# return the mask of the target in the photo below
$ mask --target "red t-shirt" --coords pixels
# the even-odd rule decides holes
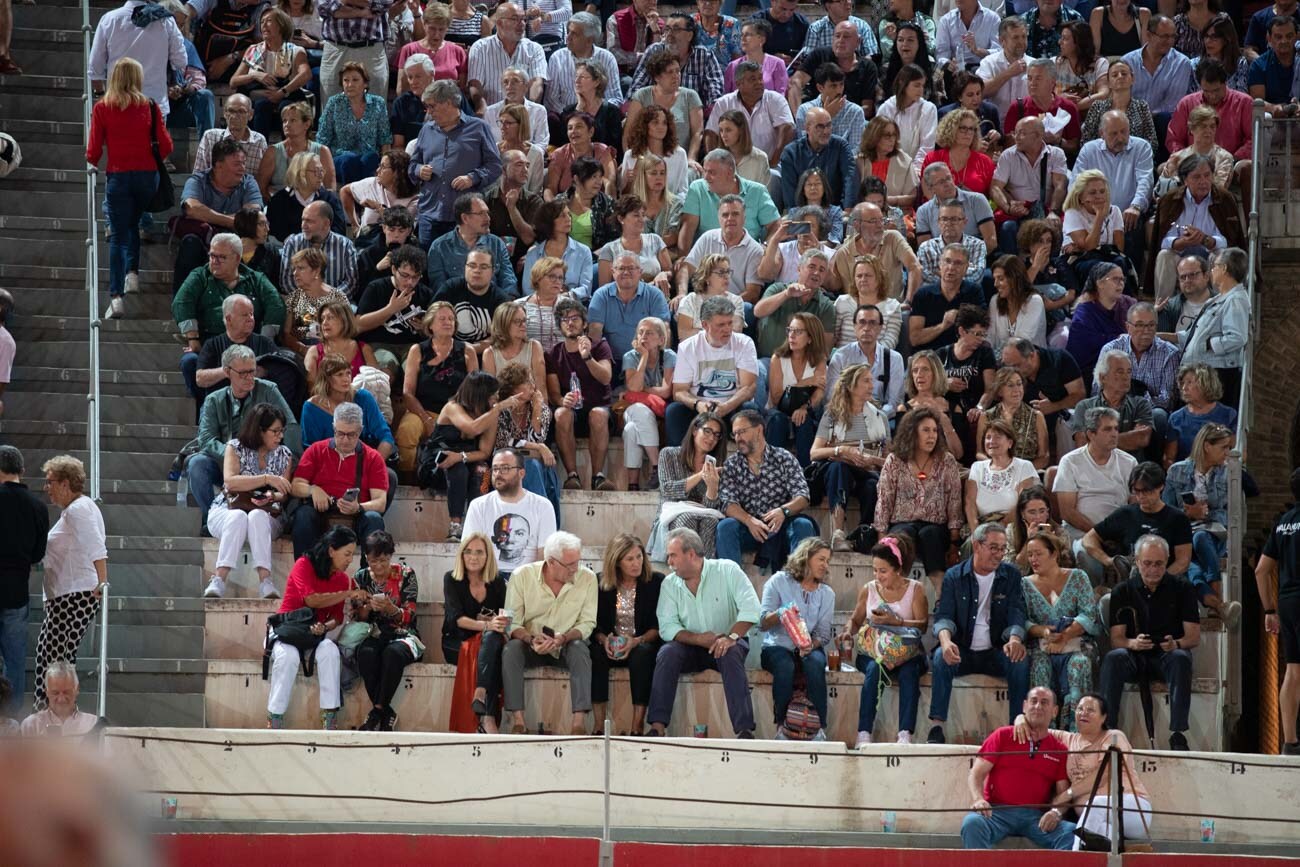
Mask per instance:
[[[989,192],[996,165],[986,154],[976,151],[971,152],[964,168],[959,172],[954,168],[949,160],[949,149],[941,148],[928,153],[923,163],[922,174],[931,163],[941,162],[949,166],[957,187],[986,196]]]
[[[1012,806],[1049,804],[1055,793],[1055,783],[1067,780],[1067,746],[1049,734],[1035,744],[1015,742],[1013,726],[1002,726],[990,734],[981,747],[979,756],[994,765],[985,783],[984,797],[990,804]]]
[[[297,559],[287,578],[285,590],[279,612],[283,614],[306,606],[305,600],[308,596],[318,593],[331,593],[345,591],[350,588],[349,576],[344,572],[338,570],[323,581],[316,577],[315,570],[306,556]],[[338,623],[343,623],[345,603],[341,602],[336,605],[325,608],[316,609],[316,622],[323,623],[332,618]]]
[[[1077,141],[1081,139],[1081,128],[1078,111],[1073,101],[1057,96],[1045,111],[1039,109],[1032,98],[1026,96],[1013,102],[1008,110],[1003,128],[1007,134],[1013,133],[1017,122],[1022,118],[1053,114],[1060,110],[1064,110],[1070,119],[1061,133],[1063,139]]]
[[[331,497],[338,498],[355,485],[357,452],[343,459],[332,446],[332,439],[324,439],[314,443],[305,450],[294,476],[321,488]],[[370,499],[369,491],[375,489],[388,490],[388,476],[383,458],[376,450],[360,443],[357,450],[364,455],[360,500],[364,502]]]

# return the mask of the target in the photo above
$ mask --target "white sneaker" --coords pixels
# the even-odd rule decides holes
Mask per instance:
[[[218,576],[213,575],[207,586],[203,594],[205,598],[223,598],[226,588],[226,581]]]
[[[137,273],[131,272],[126,275],[124,285],[124,293],[131,294],[139,292],[139,278]]]
[[[773,739],[782,741],[789,740],[785,730],[784,726],[778,726],[775,735]]]
[[[819,729],[818,731],[811,740],[814,741],[821,741],[823,742],[827,740],[827,736],[824,729]]]
[[[113,319],[119,319],[124,317],[125,313],[124,301],[121,296],[115,296],[110,299],[109,307],[106,313],[106,318]]]
[[[872,735],[868,732],[858,732],[857,738],[853,749],[859,749],[872,743]]]
[[[897,739],[897,743],[901,745],[910,745],[913,743],[912,738],[912,733],[908,731],[899,731]]]
[[[832,551],[843,552],[849,552],[853,551],[853,545],[849,542],[845,533],[842,529],[835,529],[832,535],[831,545]]]
[[[280,597],[278,590],[270,577],[266,577],[261,580],[259,590],[261,598],[266,599],[275,599]]]

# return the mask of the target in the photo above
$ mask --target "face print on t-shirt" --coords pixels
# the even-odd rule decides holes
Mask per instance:
[[[498,551],[498,558],[505,562],[515,562],[524,556],[530,536],[530,524],[522,515],[511,513],[503,514],[494,524],[492,540]]]

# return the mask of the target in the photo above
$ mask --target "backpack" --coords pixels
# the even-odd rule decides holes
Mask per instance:
[[[301,415],[300,409],[306,401],[308,397],[306,371],[298,355],[291,350],[278,347],[275,351],[263,354],[256,359],[259,369],[258,376],[274,383],[290,409],[297,416]]]
[[[803,690],[799,688],[794,694],[787,708],[783,728],[787,737],[792,740],[808,741],[815,737],[822,727],[817,711]]]

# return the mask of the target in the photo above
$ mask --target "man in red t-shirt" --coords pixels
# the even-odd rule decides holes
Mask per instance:
[[[374,531],[384,529],[383,513],[388,497],[388,475],[383,457],[374,449],[361,442],[363,412],[357,404],[346,402],[335,407],[333,418],[334,437],[314,443],[306,449],[294,473],[291,492],[294,497],[307,499],[294,514],[292,533],[295,558],[301,557],[325,531],[331,516],[351,518],[357,538],[364,541]],[[361,462],[360,485],[357,470],[357,461]]]
[[[1058,807],[1044,808],[1069,788],[1066,763],[1068,751],[1066,745],[1049,733],[1049,726],[1057,712],[1056,698],[1050,688],[1036,687],[1028,692],[1023,712],[1029,731],[1029,742],[1017,743],[1012,725],[998,728],[985,741],[971,769],[968,782],[973,800],[972,811],[962,820],[961,835],[965,849],[988,849],[1008,836],[1024,836],[1040,848],[1068,850],[1073,846],[1074,823],[1061,821],[1061,811]]]
[[[1081,128],[1078,110],[1073,101],[1056,94],[1057,75],[1054,60],[1047,58],[1040,58],[1029,62],[1026,76],[1028,95],[1013,102],[1007,112],[1003,128],[1007,136],[1012,135],[1018,122],[1024,117],[1043,116],[1045,128],[1044,140],[1047,144],[1059,146],[1071,159],[1078,153],[1081,137]]]

